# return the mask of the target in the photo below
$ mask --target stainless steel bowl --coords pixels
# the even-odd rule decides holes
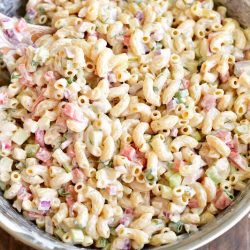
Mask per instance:
[[[227,231],[237,223],[250,212],[250,182],[245,191],[242,192],[236,199],[233,204],[220,214],[212,221],[205,226],[201,227],[200,231],[190,235],[185,234],[178,239],[178,241],[170,245],[153,248],[150,249],[161,250],[165,249],[172,250],[189,250],[196,249],[208,243],[221,235]],[[39,229],[31,222],[27,221],[22,215],[18,213],[12,208],[10,203],[0,196],[0,226],[15,238],[32,247],[43,250],[69,250],[69,244],[63,243]],[[70,250],[74,250],[85,249],[76,247],[70,245]]]
[[[189,235],[186,234],[181,236],[174,244],[149,249],[161,250],[165,249],[172,250],[189,250],[196,249],[208,243],[221,235],[227,231],[242,219],[246,215],[250,212],[250,183],[249,181],[247,188],[238,196],[233,204],[215,218],[216,219],[204,226],[196,233]],[[26,220],[22,215],[12,208],[11,204],[2,197],[2,193],[0,191],[0,227],[2,228],[15,238],[28,245],[34,248],[44,250],[77,250],[85,248],[80,248],[63,243],[39,229],[31,222]],[[245,25],[250,25],[250,4],[250,0],[216,0],[229,8],[229,14],[235,17]],[[4,0],[3,2],[10,3],[9,0]],[[10,15],[14,12],[9,12]],[[2,9],[6,11],[6,8]]]

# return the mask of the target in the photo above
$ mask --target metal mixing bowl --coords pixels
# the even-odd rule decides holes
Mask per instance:
[[[183,235],[173,244],[149,249],[160,250],[166,249],[171,250],[189,250],[196,249],[204,245],[218,237],[227,231],[237,223],[250,212],[250,181],[247,187],[236,199],[233,204],[220,214],[212,221],[199,229],[201,230],[191,235]],[[77,250],[85,248],[80,248],[61,242],[38,228],[31,222],[26,220],[22,215],[12,208],[11,204],[2,197],[2,193],[0,191],[0,227],[2,228],[15,238],[28,245],[37,249],[46,250]],[[242,24],[246,24],[250,25],[250,6],[250,0],[217,0],[229,7],[229,13],[240,20]],[[0,11],[6,10],[10,11],[6,14],[12,15],[15,13],[17,4],[13,4],[11,8],[5,8],[1,3],[20,3],[20,1],[12,0],[3,0],[0,4]],[[244,4],[244,6],[240,4],[240,2]]]
[[[216,217],[216,219],[205,225],[196,233],[189,235],[186,234],[180,237],[174,244],[149,249],[161,250],[165,249],[172,250],[189,250],[196,249],[204,245],[218,237],[227,231],[237,223],[250,212],[250,181],[247,187],[236,199],[233,204]],[[85,249],[72,246],[62,242],[51,236],[39,229],[31,222],[27,221],[24,217],[11,207],[10,203],[0,196],[0,226],[15,238],[32,247],[43,250],[69,250],[69,245],[71,250]]]

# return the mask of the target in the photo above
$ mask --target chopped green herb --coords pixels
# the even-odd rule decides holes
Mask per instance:
[[[154,86],[153,85],[153,90],[154,92],[158,92],[159,91],[158,87]]]
[[[108,240],[102,237],[98,238],[98,240],[96,242],[95,246],[98,248],[105,248],[109,242],[108,241]]]
[[[94,145],[94,143],[90,135],[89,140],[90,144],[93,145]]]
[[[148,171],[146,174],[146,178],[149,182],[150,181],[154,180],[154,175],[150,172],[152,171]]]
[[[180,91],[181,97],[186,97],[190,94],[189,93],[187,89],[183,90]]]
[[[112,160],[110,161],[105,161],[107,162],[99,161],[99,164],[100,162],[103,166],[104,167],[112,167],[113,165],[113,161]]]
[[[38,61],[32,60],[31,62],[31,66],[36,67],[41,63]]]
[[[189,94],[188,90],[186,88],[185,90],[181,90],[176,93],[175,95],[175,99],[179,105],[179,103],[184,103],[185,101],[185,96],[186,98]]]
[[[77,76],[75,75],[76,76],[66,78],[66,79],[68,83],[68,84],[72,84],[72,83],[77,81]]]
[[[70,193],[65,191],[65,189],[63,188],[58,189],[57,191],[60,197],[61,196],[66,196],[70,195]]]
[[[71,172],[73,167],[69,165],[65,164],[63,164],[63,166],[66,172],[69,173]]]
[[[29,17],[31,16],[27,14],[24,16],[25,21],[28,23],[33,23],[33,18]]]
[[[149,145],[151,143],[154,136],[150,136],[150,138],[146,141]]]
[[[11,75],[11,82],[12,82],[20,78],[20,74],[16,73],[18,72],[13,72]]]
[[[66,79],[68,83],[68,84],[72,84],[73,83],[73,79],[71,78],[66,78]]]
[[[25,166],[23,162],[18,162],[15,166],[16,168],[20,170],[25,169]]]
[[[112,160],[107,163],[109,164],[105,164],[105,167],[112,167],[113,165],[113,161]]]
[[[46,13],[45,9],[43,7],[39,7],[38,10],[41,15],[45,15]]]
[[[230,199],[230,200],[234,200],[235,198],[235,196],[227,190],[225,189],[224,191]]]

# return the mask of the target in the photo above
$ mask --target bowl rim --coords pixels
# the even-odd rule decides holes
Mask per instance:
[[[164,250],[166,249],[171,250],[193,250],[203,246],[207,244],[220,236],[230,229],[236,224],[244,217],[250,212],[250,192],[248,192],[250,185],[248,185],[244,191],[237,197],[233,205],[230,206],[220,214],[211,222],[205,225],[197,232],[187,237],[187,235],[181,236],[175,243],[168,245],[164,245],[157,247],[152,248],[148,247],[145,249]],[[32,232],[29,236],[23,227],[22,227],[14,221],[11,221],[4,213],[0,213],[0,227],[16,239],[29,246],[35,249],[44,250],[45,245],[47,249],[64,250],[69,249],[69,245],[71,249],[87,249],[89,250],[94,248],[79,248],[60,241],[55,239],[50,238],[46,238],[41,235],[40,237],[36,237],[32,236]],[[34,235],[38,236],[40,235],[35,232]]]

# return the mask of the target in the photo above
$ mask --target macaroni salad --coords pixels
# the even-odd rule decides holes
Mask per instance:
[[[36,223],[38,227],[68,243],[105,249],[141,249],[147,244],[157,246],[174,242],[184,234],[196,232],[200,226],[214,219],[217,214],[234,202],[235,195],[247,187],[247,181],[250,177],[249,159],[250,125],[250,28],[242,28],[236,20],[226,17],[226,8],[221,6],[215,8],[212,0],[142,0],[70,0],[29,0],[26,17],[20,20],[2,19],[0,24],[4,35],[13,48],[1,50],[0,67],[6,65],[11,74],[11,83],[0,88],[0,185],[6,199],[13,201],[13,206],[26,217]],[[40,36],[34,40],[27,30],[27,22],[54,27],[54,33]]]

